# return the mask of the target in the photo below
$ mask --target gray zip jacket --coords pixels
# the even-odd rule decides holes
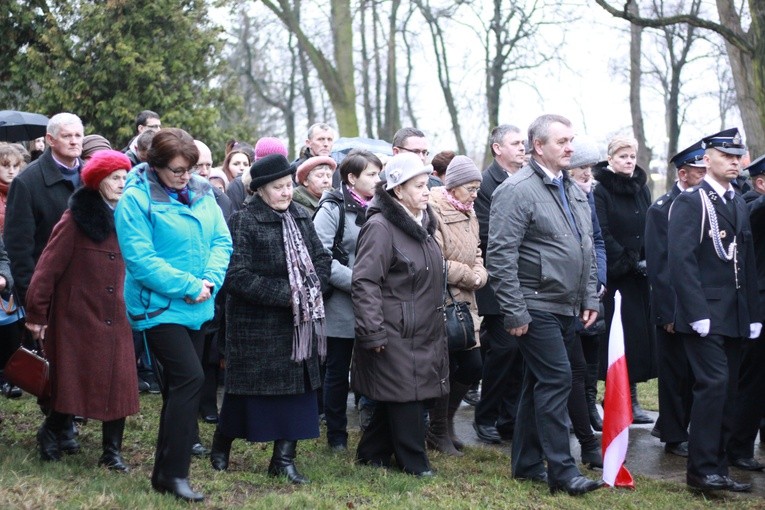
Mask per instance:
[[[568,316],[577,315],[584,309],[598,310],[596,261],[593,246],[591,212],[586,195],[563,173],[567,199],[581,237],[569,225],[557,187],[533,158],[529,164],[503,182],[493,193],[491,206],[486,264],[490,281],[504,317],[504,325],[507,329],[519,327],[531,322],[530,309]]]

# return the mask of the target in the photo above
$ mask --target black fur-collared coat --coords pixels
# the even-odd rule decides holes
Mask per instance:
[[[438,220],[429,205],[425,213],[422,225],[418,225],[399,203],[378,185],[374,201],[368,208],[368,218],[359,235],[352,280],[352,297],[354,308],[356,337],[351,375],[353,389],[374,400],[389,402],[410,402],[438,398],[449,392],[449,365],[443,314],[444,278],[443,255],[434,237]],[[375,348],[383,346],[384,350],[375,353]]]
[[[81,187],[71,197],[68,209],[54,228],[50,239],[37,264],[27,293],[26,306],[26,319],[28,323],[48,325],[44,345],[51,364],[52,408],[60,412],[106,421],[122,418],[139,411],[136,364],[131,328],[127,318],[124,296],[125,266],[115,232],[113,212],[106,204],[98,191]]]
[[[225,387],[227,393],[239,395],[295,395],[319,388],[321,384],[316,339],[312,340],[311,357],[303,362],[291,362],[293,335],[294,330],[291,304],[291,293],[284,247],[282,218],[256,194],[242,209],[234,213],[229,222],[233,243],[233,250],[226,277],[226,337],[225,342],[226,374]],[[319,240],[307,209],[292,202],[289,207],[306,245],[323,290],[328,288],[332,257]]]

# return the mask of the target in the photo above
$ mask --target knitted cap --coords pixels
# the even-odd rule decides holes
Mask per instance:
[[[302,184],[308,176],[312,170],[321,165],[329,165],[333,172],[338,164],[331,157],[325,156],[315,156],[307,159],[297,167],[296,178],[297,183]]]
[[[216,167],[211,169],[207,179],[209,180],[213,178],[217,178],[222,180],[225,186],[228,186],[228,179],[221,167]],[[242,174],[243,178],[249,172],[246,172]]]
[[[469,157],[462,155],[456,155],[451,161],[447,167],[445,175],[445,187],[449,190],[468,183],[482,180],[482,174],[473,161]]]
[[[570,159],[569,169],[590,166],[594,165],[602,160],[600,152],[596,143],[592,140],[586,137],[580,136],[576,136],[572,142],[573,153]]]
[[[84,136],[82,143],[82,149],[81,158],[85,160],[91,157],[96,151],[105,150],[111,150],[112,148],[109,141],[101,135],[95,134]]]
[[[255,159],[259,159],[270,154],[280,154],[287,158],[287,149],[283,142],[277,138],[271,137],[262,137],[257,142],[254,149]]]
[[[385,169],[386,185],[386,190],[390,190],[417,176],[431,173],[433,168],[429,165],[424,165],[419,156],[415,154],[407,152],[402,152],[391,157],[387,164]]]
[[[98,190],[100,185],[101,181],[117,170],[125,170],[129,172],[132,167],[129,158],[119,151],[109,150],[99,150],[88,160],[81,172],[81,179],[86,187]]]
[[[252,178],[249,187],[253,191],[268,183],[285,176],[290,175],[294,172],[294,166],[290,165],[285,156],[280,154],[271,154],[256,160],[252,165],[249,172]]]

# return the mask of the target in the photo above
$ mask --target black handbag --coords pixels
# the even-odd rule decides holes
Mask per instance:
[[[446,265],[445,261],[444,282],[444,317],[449,351],[460,351],[470,349],[476,346],[476,339],[473,319],[470,310],[470,302],[464,301],[456,301],[452,293],[447,284]],[[446,304],[446,298],[448,294],[450,304]]]

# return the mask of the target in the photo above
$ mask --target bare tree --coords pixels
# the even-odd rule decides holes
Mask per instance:
[[[765,150],[765,81],[765,14],[765,0],[747,0],[751,22],[748,30],[744,29],[743,18],[733,0],[716,0],[717,13],[721,21],[717,22],[707,19],[698,14],[686,13],[676,15],[643,17],[632,9],[633,0],[628,0],[622,9],[612,6],[610,0],[596,0],[597,4],[614,16],[630,21],[634,25],[655,28],[679,24],[686,24],[716,33],[724,39],[736,89],[739,109],[747,136],[747,142],[753,154],[762,154]]]
[[[638,157],[637,164],[643,168],[650,176],[650,162],[652,158],[652,148],[648,146],[646,139],[641,101],[641,84],[642,72],[641,68],[642,46],[642,27],[633,24],[630,31],[630,87],[629,100],[632,119],[633,133],[641,149],[638,153]],[[633,4],[631,8],[637,10],[637,6]],[[649,185],[653,182],[649,178]]]

